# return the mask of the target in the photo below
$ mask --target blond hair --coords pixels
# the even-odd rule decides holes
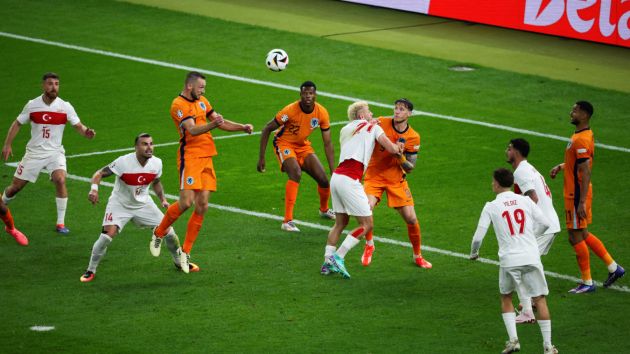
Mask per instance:
[[[351,104],[348,108],[348,118],[350,121],[354,120],[358,118],[358,112],[364,109],[369,109],[368,103],[365,101],[358,101],[356,102]]]

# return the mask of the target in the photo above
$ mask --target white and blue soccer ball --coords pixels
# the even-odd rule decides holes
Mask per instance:
[[[269,69],[273,71],[278,72],[284,70],[287,66],[289,62],[289,58],[287,53],[281,49],[272,49],[267,55],[266,60],[266,64]]]

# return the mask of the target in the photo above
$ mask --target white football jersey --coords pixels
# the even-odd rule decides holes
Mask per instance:
[[[149,186],[155,179],[160,177],[162,173],[162,160],[154,156],[148,159],[144,167],[138,161],[135,152],[121,156],[107,166],[116,176],[115,186],[109,200],[115,199],[124,206],[131,209],[144,207],[148,202],[152,201],[149,195]]]
[[[63,134],[67,121],[72,125],[80,124],[80,120],[71,104],[58,97],[52,102],[50,106],[43,101],[43,95],[29,101],[25,106],[23,110],[18,116],[17,120],[21,125],[31,122],[31,138],[27,144],[26,151],[33,155],[46,155],[52,152],[60,152],[65,153],[62,143]]]
[[[530,198],[510,192],[504,192],[498,194],[495,200],[486,203],[481,214],[478,226],[486,229],[492,224],[498,241],[500,265],[504,267],[509,267],[540,263],[540,258],[538,246],[534,230],[535,223],[545,226],[549,224],[542,212]]]
[[[384,133],[383,129],[378,124],[378,120],[375,119],[369,122],[365,120],[361,119],[351,121],[340,130],[340,156],[339,161],[340,163],[346,160],[351,159],[361,162],[364,166],[364,172],[367,167],[372,155],[378,137]]]
[[[547,234],[552,233],[557,233],[561,231],[559,219],[557,214],[553,206],[552,195],[550,190],[546,184],[544,177],[526,160],[522,160],[514,173],[514,189],[516,193],[523,194],[530,190],[535,190],[538,200],[537,204],[551,224],[549,228],[543,233]]]

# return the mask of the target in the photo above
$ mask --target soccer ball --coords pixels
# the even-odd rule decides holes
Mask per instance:
[[[269,69],[276,72],[284,70],[287,66],[289,62],[289,58],[287,54],[284,50],[280,49],[272,49],[267,55],[266,60],[266,64]]]

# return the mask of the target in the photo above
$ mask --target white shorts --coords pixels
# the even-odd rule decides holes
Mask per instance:
[[[103,226],[117,225],[120,233],[124,227],[130,220],[140,227],[154,227],[160,224],[163,217],[163,213],[152,200],[140,209],[133,209],[127,208],[115,200],[110,199],[107,205],[102,225]]]
[[[372,212],[369,206],[369,201],[362,185],[360,182],[347,176],[333,173],[330,182],[333,210],[336,213],[342,213],[354,216],[371,216]]]
[[[539,250],[539,254],[542,255],[546,255],[549,251],[552,244],[557,234],[555,233],[552,233],[548,234],[544,234],[536,236],[536,238]]]
[[[535,297],[543,295],[548,295],[549,291],[547,285],[542,264],[538,263],[539,264],[534,264],[512,267],[500,267],[499,284],[500,293],[505,295],[514,292],[521,283],[523,284],[524,291],[523,295],[529,297]]]
[[[61,170],[66,171],[66,160],[64,152],[51,152],[48,156],[40,157],[35,157],[27,152],[18,165],[14,177],[33,183],[37,180],[38,176],[42,170],[46,170],[50,174],[56,170]]]

